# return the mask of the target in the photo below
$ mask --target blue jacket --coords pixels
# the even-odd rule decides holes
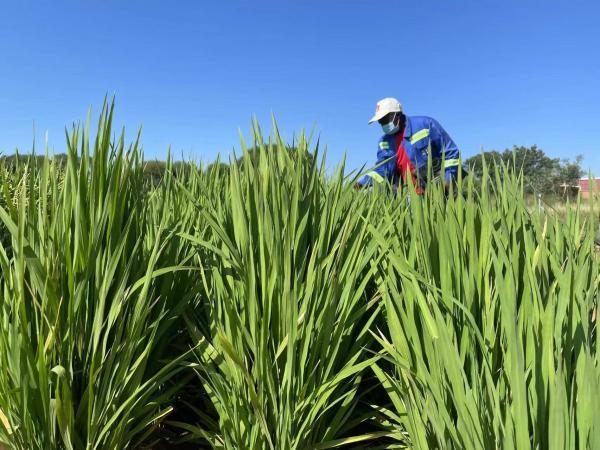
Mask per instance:
[[[419,185],[424,188],[427,182],[428,160],[430,154],[432,158],[432,168],[433,174],[436,179],[440,176],[442,162],[444,158],[444,177],[447,182],[456,179],[460,162],[460,157],[458,147],[447,133],[435,119],[423,116],[407,116],[404,133],[403,146],[407,156],[412,164],[413,174]],[[401,131],[393,135],[385,135],[380,139],[377,154],[377,167],[362,178],[358,183],[363,186],[369,186],[376,182],[381,182],[388,180],[395,185],[405,177],[400,172],[398,161],[398,141],[401,137]]]

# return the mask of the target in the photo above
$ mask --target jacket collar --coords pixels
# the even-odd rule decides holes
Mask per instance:
[[[405,122],[405,126],[404,137],[406,138],[412,136],[412,129],[411,118],[408,116],[404,116],[406,117]]]

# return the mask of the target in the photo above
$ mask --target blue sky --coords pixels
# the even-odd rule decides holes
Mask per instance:
[[[594,1],[395,1],[248,1],[224,2],[92,1],[10,1],[0,5],[0,152],[29,151],[35,122],[38,140],[47,132],[56,152],[64,150],[64,126],[85,118],[89,107],[97,114],[106,93],[117,96],[116,124],[125,126],[130,138],[141,124],[146,158],[164,158],[169,144],[175,153],[206,160],[239,147],[238,129],[249,135],[252,114],[269,130],[271,112],[275,113],[284,136],[289,140],[295,130],[316,128],[333,165],[346,150],[350,167],[374,163],[380,128],[366,125],[377,100],[388,95],[399,98],[407,114],[430,115],[441,122],[467,157],[480,151],[536,144],[553,157],[569,158],[584,154],[584,166],[600,175],[600,28],[597,24],[600,2]]]

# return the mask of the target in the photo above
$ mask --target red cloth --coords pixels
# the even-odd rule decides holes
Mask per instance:
[[[416,193],[420,195],[424,192],[422,188],[418,185],[415,175],[415,170],[414,165],[410,159],[405,149],[403,144],[404,140],[404,135],[405,129],[403,129],[402,132],[396,135],[396,143],[397,149],[396,158],[397,169],[403,181],[406,182],[407,175],[410,175],[410,179],[412,183],[415,187]]]

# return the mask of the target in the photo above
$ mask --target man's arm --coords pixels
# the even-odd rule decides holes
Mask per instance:
[[[430,128],[430,135],[432,143],[435,143],[439,150],[441,158],[443,156],[445,161],[444,166],[445,167],[444,172],[445,185],[447,187],[457,179],[459,166],[461,165],[460,157],[460,153],[456,144],[440,124],[435,119],[431,119],[432,121]]]
[[[379,144],[379,148],[377,154],[376,168],[368,173],[362,178],[358,182],[359,187],[363,187],[372,186],[374,182],[375,184],[382,183],[387,180],[392,181],[396,174],[396,153],[394,148],[390,148],[389,142],[382,140]]]

